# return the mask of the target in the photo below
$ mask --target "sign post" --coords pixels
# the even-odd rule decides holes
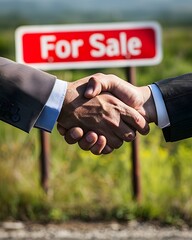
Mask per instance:
[[[161,29],[158,23],[154,22],[123,22],[121,23],[87,24],[63,25],[31,26],[22,26],[17,29],[15,34],[16,44],[16,60],[21,63],[27,64],[34,67],[44,70],[71,69],[104,68],[109,68],[113,67],[117,68],[124,67],[127,72],[128,81],[137,81],[133,77],[133,68],[139,66],[148,66],[158,64],[162,58],[161,33]],[[133,187],[134,195],[138,200],[140,197],[139,170],[138,149],[138,145],[137,140],[133,142],[132,156],[133,160]],[[136,82],[130,82],[134,84]]]
[[[132,162],[132,182],[133,194],[133,198],[138,202],[142,201],[141,200],[141,180],[140,171],[139,152],[139,136],[137,136],[134,141],[131,142],[132,146],[131,158]],[[136,85],[136,69],[133,67],[130,67],[126,68],[126,75],[127,79],[131,84]]]
[[[41,174],[40,179],[41,185],[45,192],[48,193],[49,185],[48,186],[49,176],[49,170],[50,152],[50,140],[49,133],[46,132],[42,130],[39,131],[40,135],[40,143],[41,147],[40,154],[40,170]]]

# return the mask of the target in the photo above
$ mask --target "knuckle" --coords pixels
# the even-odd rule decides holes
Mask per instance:
[[[103,73],[96,73],[92,75],[91,74],[90,80],[92,81],[96,81],[102,79],[103,79],[104,75]]]
[[[72,138],[71,138],[68,136],[64,136],[65,140],[68,144],[74,144],[78,142],[74,139]]]
[[[82,150],[87,151],[90,149],[85,145],[78,143],[79,146]]]
[[[100,78],[104,76],[104,74],[102,73],[95,73],[93,76],[93,77],[98,78]]]
[[[150,128],[148,124],[145,124],[147,125],[143,127],[145,128],[141,129],[140,133],[143,135],[147,135],[150,131]]]
[[[119,139],[118,140],[114,140],[107,144],[113,149],[117,149],[121,147],[123,143],[123,140]]]
[[[136,136],[136,132],[129,132],[124,134],[123,133],[123,137],[124,141],[129,142],[133,141],[134,140]]]
[[[82,140],[81,139],[78,143],[79,147],[83,150],[88,151],[90,147],[88,144],[84,144],[86,143]]]
[[[108,74],[108,77],[112,78],[116,78],[116,75],[112,74]]]
[[[147,129],[143,134],[143,135],[147,135],[150,131],[150,130],[149,126]]]
[[[93,147],[93,148],[90,149],[91,152],[95,155],[101,155],[102,153],[103,152],[98,149]]]

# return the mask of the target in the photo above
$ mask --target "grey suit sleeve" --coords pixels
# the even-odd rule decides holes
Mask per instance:
[[[156,84],[159,88],[162,94],[165,103],[169,118],[170,122],[170,126],[163,129],[164,136],[167,141],[171,142],[181,140],[187,138],[192,137],[192,73],[184,75],[156,82]]]
[[[0,57],[0,120],[10,124],[27,132],[33,127],[47,100],[51,92],[55,82],[56,77],[49,74],[25,65],[16,63],[7,59]]]

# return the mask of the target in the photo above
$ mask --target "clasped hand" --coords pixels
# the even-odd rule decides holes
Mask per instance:
[[[57,128],[59,132],[70,145],[78,142],[79,146],[84,150],[90,150],[94,155],[107,154],[120,147],[124,141],[129,142],[134,140],[136,135],[136,131],[143,135],[149,134],[149,123],[156,121],[156,115],[153,101],[149,87],[136,87],[114,75],[107,75],[98,73],[92,76],[81,79],[72,83],[68,83],[68,86],[63,106],[60,114],[58,120]]]

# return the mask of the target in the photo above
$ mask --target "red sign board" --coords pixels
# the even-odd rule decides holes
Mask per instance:
[[[121,23],[99,24],[58,25],[38,26],[25,26],[19,27],[16,31],[16,59],[18,62],[27,64],[45,70],[60,69],[94,68],[136,66],[151,65],[159,63],[162,57],[161,36],[161,28],[156,22],[145,22],[143,23]]]

